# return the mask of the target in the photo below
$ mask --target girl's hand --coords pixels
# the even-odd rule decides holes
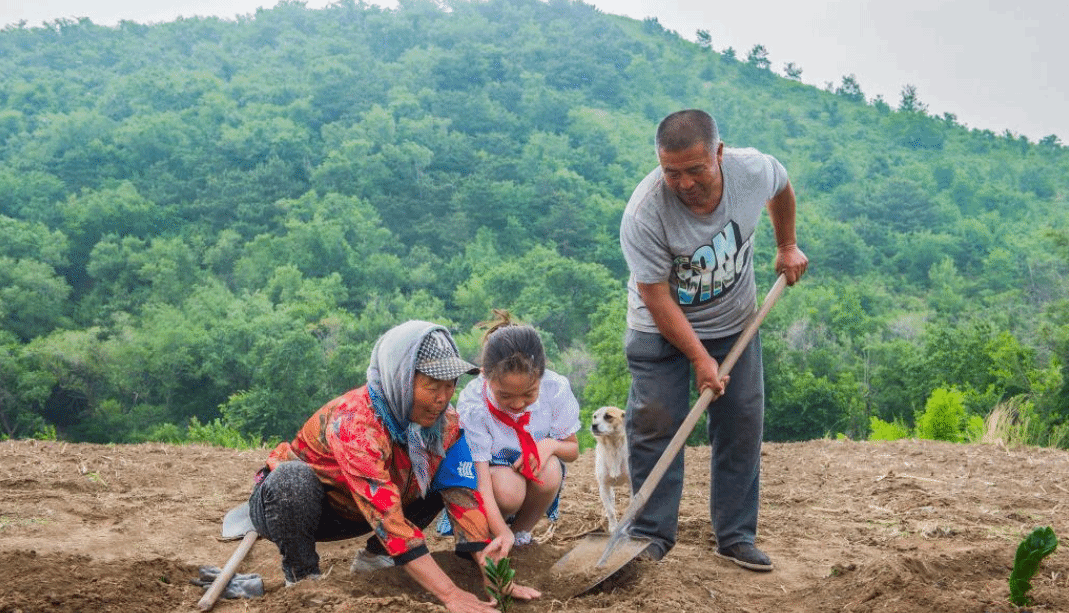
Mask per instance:
[[[538,452],[538,457],[525,456],[521,455],[512,465],[512,469],[518,473],[522,474],[523,470],[523,464],[526,459],[531,465],[533,474],[537,477],[541,472],[544,466],[543,457],[549,457],[542,451],[541,440],[536,445]]]
[[[512,583],[507,590],[512,597],[516,599],[528,601],[538,598],[542,596],[541,592],[531,587]]]
[[[547,464],[549,459],[556,455],[559,445],[559,441],[551,437],[547,437],[537,442],[536,445],[539,453],[540,465],[535,472],[536,476],[540,477]]]
[[[480,568],[484,566],[487,558],[497,562],[508,556],[514,544],[515,538],[511,530],[506,529],[503,533],[498,535],[480,552],[475,552],[475,557],[479,564]]]

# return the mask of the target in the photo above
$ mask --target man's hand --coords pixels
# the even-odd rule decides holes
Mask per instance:
[[[777,252],[775,264],[775,269],[777,273],[785,276],[788,285],[794,285],[807,270],[808,262],[807,256],[799,249],[795,243],[790,243],[777,247]]]
[[[715,359],[705,353],[704,357],[693,363],[696,379],[697,387],[700,392],[707,388],[711,389],[714,393],[713,400],[719,398],[724,392],[730,377],[725,377],[721,378],[719,374],[719,366]]]

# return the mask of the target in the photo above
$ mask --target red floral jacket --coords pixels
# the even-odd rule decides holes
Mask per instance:
[[[427,551],[423,532],[404,517],[403,506],[419,498],[420,491],[405,447],[393,443],[374,410],[365,385],[330,401],[305,422],[293,441],[279,444],[268,457],[267,466],[272,470],[285,461],[299,460],[311,465],[326,488],[329,504],[343,516],[367,522],[382,541],[390,555],[406,561]],[[477,491],[463,488],[441,490],[458,543],[489,543],[489,527],[483,502]],[[451,405],[447,410],[442,433],[446,450],[460,437],[458,415]],[[443,459],[431,453],[429,471],[434,474]]]

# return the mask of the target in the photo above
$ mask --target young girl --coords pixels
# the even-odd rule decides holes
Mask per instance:
[[[531,529],[547,511],[555,520],[555,508],[565,473],[564,462],[574,461],[579,455],[577,432],[580,428],[579,405],[566,378],[546,369],[545,352],[537,332],[530,326],[513,323],[507,311],[493,310],[494,318],[483,338],[481,374],[469,383],[460,394],[457,408],[475,463],[479,491],[485,503],[491,532],[518,546],[531,543]]]

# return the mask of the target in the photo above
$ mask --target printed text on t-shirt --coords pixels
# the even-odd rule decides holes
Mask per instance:
[[[734,287],[742,274],[742,265],[745,260],[743,256],[752,245],[752,237],[743,244],[738,225],[732,220],[722,231],[712,237],[710,244],[701,246],[689,256],[677,256],[673,261],[673,270],[678,303],[682,306],[696,306],[705,304],[721,297]]]

